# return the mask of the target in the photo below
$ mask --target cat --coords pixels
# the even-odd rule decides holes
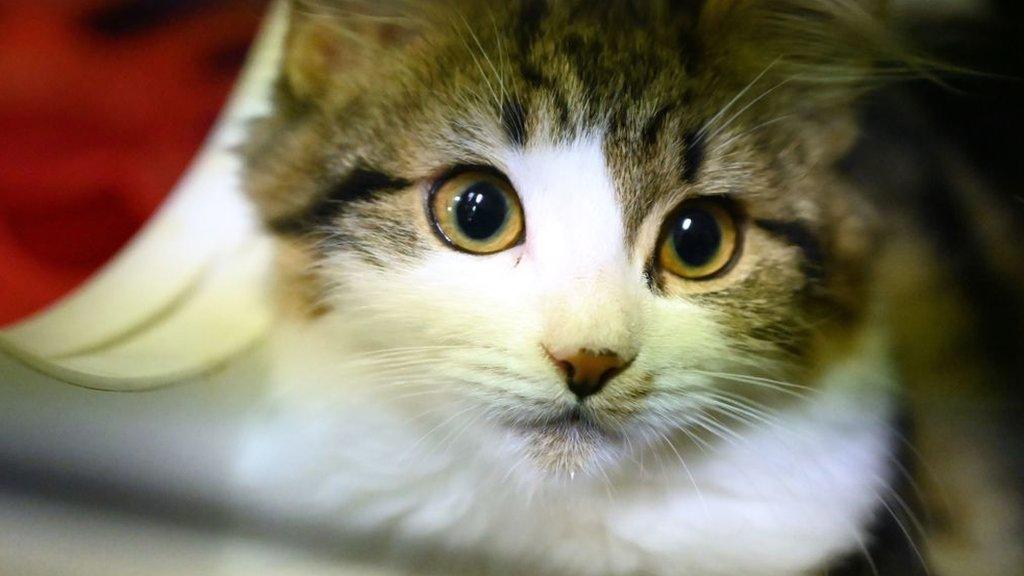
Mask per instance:
[[[922,66],[885,31],[882,2],[870,0],[517,1],[400,3],[294,0],[272,113],[254,124],[245,150],[248,193],[279,242],[277,294],[282,315],[269,346],[272,389],[253,421],[236,468],[239,497],[251,508],[315,530],[350,558],[416,573],[463,574],[686,575],[924,574],[928,563],[917,539],[904,390],[895,362],[878,266],[880,220],[877,203],[836,165],[857,142],[855,102],[867,89]]]

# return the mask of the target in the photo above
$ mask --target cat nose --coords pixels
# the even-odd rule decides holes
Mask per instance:
[[[565,376],[568,388],[580,401],[599,392],[609,380],[629,366],[633,359],[625,360],[617,353],[610,351],[594,351],[582,349],[577,352],[563,357],[557,356],[548,351],[548,355],[559,369]]]

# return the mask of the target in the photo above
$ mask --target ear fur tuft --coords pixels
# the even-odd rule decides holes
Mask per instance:
[[[888,25],[886,0],[706,0],[701,11],[698,32],[703,46],[742,77],[748,78],[767,71],[767,75],[797,85],[814,85],[817,97],[830,98],[842,95],[854,95],[883,81],[926,74],[935,67],[907,49]]]
[[[417,36],[416,20],[403,2],[393,0],[377,2],[366,0],[290,0],[289,29],[285,47],[283,71],[286,84],[292,94],[302,100],[314,100],[323,96],[333,87],[340,76],[358,74],[374,64],[382,52],[404,45]]]

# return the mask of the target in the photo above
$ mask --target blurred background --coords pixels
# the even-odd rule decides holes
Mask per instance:
[[[895,248],[887,258],[897,280],[887,289],[894,304],[897,351],[916,411],[920,474],[927,496],[925,515],[946,543],[937,553],[938,574],[1024,575],[1022,489],[1024,485],[1024,199],[1024,4],[1016,0],[893,0],[893,16],[915,44],[931,54],[971,71],[942,81],[903,81],[864,102],[865,136],[846,163],[850,176],[869,185],[889,212]],[[153,214],[199,149],[234,83],[267,5],[253,0],[54,0],[0,3],[0,313],[0,328],[27,318],[73,291],[104,265]],[[60,385],[0,355],[0,575],[253,574],[334,574],[330,552],[317,535],[281,529],[271,518],[246,518],[245,503],[226,488],[228,462],[247,413],[261,395],[260,366],[254,361],[229,378],[217,377],[147,394],[104,394]]]
[[[265,10],[265,3],[254,0],[46,0],[39,2],[2,2],[0,11],[0,165],[0,327],[39,310],[74,288],[101,266],[140,228],[174,186],[203,142],[234,83]]]

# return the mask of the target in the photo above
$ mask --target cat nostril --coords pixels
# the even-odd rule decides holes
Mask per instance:
[[[583,349],[571,355],[560,357],[553,354],[545,349],[554,363],[566,377],[566,383],[570,391],[581,401],[587,397],[599,392],[609,380],[629,366],[633,359],[626,361],[619,355],[610,351],[601,351],[597,352]]]

